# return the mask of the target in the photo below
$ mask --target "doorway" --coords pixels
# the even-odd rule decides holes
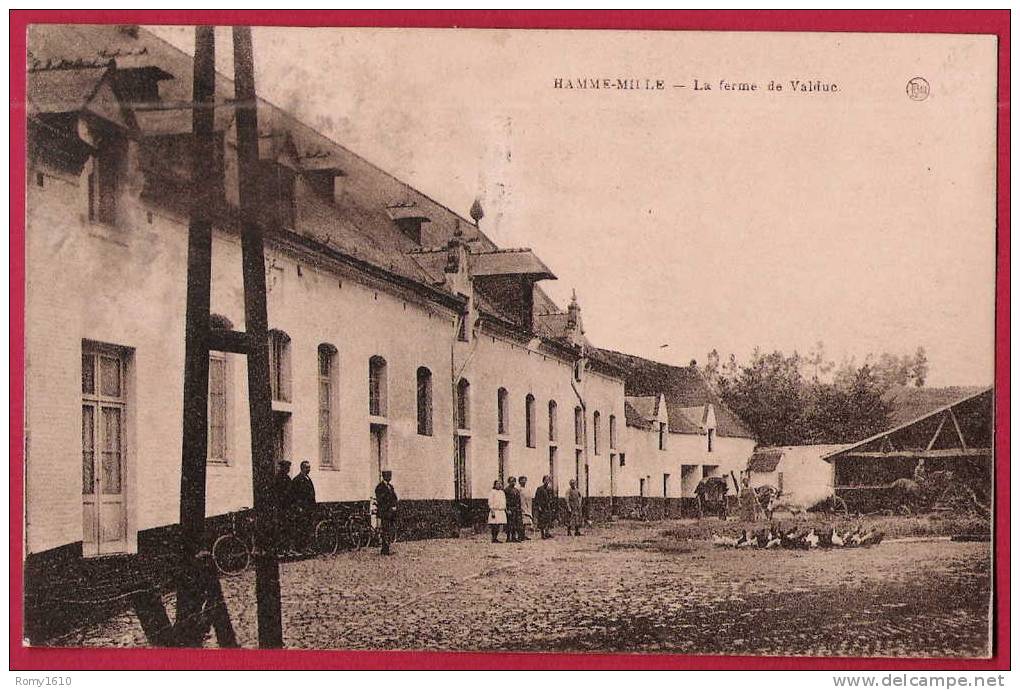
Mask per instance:
[[[82,493],[83,515],[83,556],[91,556],[122,553],[128,551],[125,479],[126,398],[125,385],[125,359],[121,353],[105,350],[82,351]]]

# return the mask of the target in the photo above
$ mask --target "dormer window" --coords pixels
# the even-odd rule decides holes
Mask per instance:
[[[331,202],[335,202],[337,189],[336,182],[337,178],[343,176],[338,170],[330,169],[325,169],[321,170],[306,170],[303,174],[304,181],[313,192],[322,198]]]
[[[87,187],[87,215],[91,222],[113,224],[117,221],[118,201],[121,173],[127,145],[122,138],[115,135],[111,135],[96,148],[86,165],[85,172],[85,180]]]
[[[424,223],[431,222],[429,218],[413,202],[405,203],[388,206],[387,211],[394,223],[401,233],[417,244],[422,246],[422,230]]]
[[[125,104],[132,108],[143,108],[148,104],[160,102],[159,82],[173,78],[173,75],[153,65],[127,66],[122,66],[122,62],[131,65],[136,56],[115,57],[117,68],[114,74],[114,82],[117,95]]]

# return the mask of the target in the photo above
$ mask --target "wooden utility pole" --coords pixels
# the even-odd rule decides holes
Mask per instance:
[[[279,569],[274,542],[276,507],[273,495],[272,421],[264,251],[262,230],[258,213],[261,170],[259,157],[257,110],[251,32],[250,27],[234,26],[233,34],[239,201],[242,230],[242,268],[244,288],[248,359],[248,390],[251,427],[253,493],[256,518],[256,590],[259,646],[263,648],[283,647]]]
[[[191,197],[188,244],[181,482],[180,489],[181,562],[177,586],[177,613],[172,642],[180,646],[198,646],[210,625],[205,611],[210,601],[217,610],[217,637],[221,646],[235,646],[236,642],[210,562],[199,558],[205,547],[206,471],[207,453],[212,214],[215,203],[212,190],[220,188],[215,177],[219,173],[211,164],[216,158],[214,130],[215,65],[214,27],[197,25],[195,32],[192,121],[193,140],[190,153]]]
[[[261,173],[258,149],[258,132],[251,35],[249,27],[234,27],[235,103],[246,332],[211,328],[210,317],[212,215],[220,200],[214,197],[223,187],[213,175],[223,175],[212,163],[217,159],[214,126],[215,70],[214,26],[197,26],[194,68],[192,176],[185,328],[185,373],[180,512],[182,559],[173,642],[181,646],[198,646],[211,624],[221,646],[237,646],[216,575],[205,550],[206,474],[207,451],[209,351],[224,351],[247,355],[249,409],[252,446],[253,491],[256,520],[255,558],[259,645],[263,648],[283,647],[279,570],[274,541],[276,507],[272,493],[272,423],[264,251],[258,210]]]

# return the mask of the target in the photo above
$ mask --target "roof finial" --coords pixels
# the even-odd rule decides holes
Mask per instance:
[[[475,221],[476,226],[478,225],[479,221],[483,218],[485,214],[480,202],[480,199],[476,197],[470,209],[470,214],[471,218]]]

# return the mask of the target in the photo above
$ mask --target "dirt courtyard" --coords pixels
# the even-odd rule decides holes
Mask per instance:
[[[584,536],[531,541],[521,544],[490,544],[487,536],[400,543],[388,559],[371,550],[290,562],[281,566],[285,639],[287,647],[304,648],[642,652],[704,654],[969,657],[989,654],[990,545],[984,542],[896,540],[871,548],[824,551],[766,551],[721,549],[700,538],[685,538],[681,521],[652,523],[623,522],[588,530]],[[223,581],[228,606],[242,647],[256,647],[254,576],[249,572]],[[133,646],[146,643],[133,614],[128,613],[87,630],[62,644]],[[726,523],[714,521],[720,532],[734,529]]]

